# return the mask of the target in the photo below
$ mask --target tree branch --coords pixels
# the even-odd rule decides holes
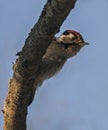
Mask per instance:
[[[21,52],[19,53],[20,55],[13,67],[13,71],[14,70],[12,79],[10,79],[9,83],[8,94],[4,104],[4,130],[26,130],[26,120],[27,112],[28,102],[30,91],[33,87],[36,77],[36,73],[41,62],[41,60],[46,51],[46,50],[51,42],[51,41],[54,36],[59,30],[59,29],[63,22],[66,18],[71,10],[74,7],[76,0],[48,0],[48,1],[44,7],[44,8],[38,21],[31,31],[27,39],[26,39],[24,47],[23,47]]]

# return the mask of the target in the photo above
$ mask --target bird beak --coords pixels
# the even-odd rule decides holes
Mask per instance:
[[[90,43],[84,42],[85,45],[90,45]]]

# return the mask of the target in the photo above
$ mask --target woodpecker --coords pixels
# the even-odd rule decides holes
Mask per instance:
[[[28,105],[30,105],[33,100],[35,93],[35,91],[38,87],[39,85],[40,87],[43,82],[43,81],[50,78],[56,74],[60,71],[67,60],[67,59],[76,55],[80,50],[80,49],[86,45],[89,45],[89,43],[86,43],[83,39],[83,38],[79,32],[72,30],[68,30],[64,31],[59,37],[54,37],[51,43],[46,51],[46,52],[43,57],[38,70],[36,76],[37,74],[36,79],[34,85],[33,90],[31,90],[29,101]]]

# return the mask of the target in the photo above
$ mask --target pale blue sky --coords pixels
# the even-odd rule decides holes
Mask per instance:
[[[33,103],[29,108],[28,115],[28,130],[84,130],[108,130],[108,62],[107,58],[108,54],[108,39],[108,0],[78,0],[75,8],[70,14],[61,27],[61,31],[57,36],[65,30],[68,29],[74,29],[80,32],[83,36],[85,40],[90,43],[90,46],[86,46],[80,51],[78,55],[73,58],[69,59],[59,74],[49,80],[45,81],[41,88],[37,92],[36,97]],[[20,1],[12,0],[9,1],[5,0],[0,0],[0,59],[0,85],[1,83],[0,92],[0,110],[3,106],[3,101],[7,93],[7,88],[8,80],[12,75],[12,62],[14,62],[16,58],[15,54],[20,51],[29,32],[36,22],[46,1],[47,0],[39,0],[41,1],[33,0],[18,0]],[[2,129],[3,120],[2,111],[0,114],[0,129]]]

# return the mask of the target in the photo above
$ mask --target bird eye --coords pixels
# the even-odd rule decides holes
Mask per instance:
[[[72,37],[72,41],[76,40],[76,37]]]

